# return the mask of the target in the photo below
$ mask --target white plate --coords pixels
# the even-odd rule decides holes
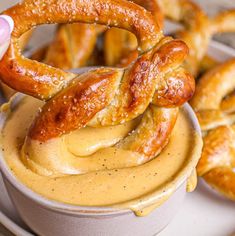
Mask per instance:
[[[187,194],[184,204],[180,211],[177,215],[167,227],[165,230],[160,233],[160,236],[169,236],[174,235],[189,236],[229,236],[235,233],[235,203],[220,196],[212,190],[200,179],[197,189],[193,193]],[[16,235],[23,236],[31,236],[33,235],[28,228],[24,224],[17,213],[7,193],[3,183],[1,175],[0,176],[0,222],[10,231]],[[235,50],[216,42],[212,42],[209,49],[209,54],[218,60],[222,61],[235,56]],[[49,39],[43,39],[42,34],[36,34],[36,36],[32,45],[44,44]],[[37,39],[37,44],[35,43],[35,39]],[[45,28],[41,28],[42,31]]]

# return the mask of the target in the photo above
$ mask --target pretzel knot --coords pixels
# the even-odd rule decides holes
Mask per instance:
[[[203,177],[206,181],[216,189],[229,198],[235,200],[235,175],[234,171],[235,163],[235,128],[234,124],[235,118],[234,111],[235,113],[235,97],[233,92],[235,88],[234,75],[235,77],[235,60],[231,59],[209,71],[200,79],[196,89],[195,95],[192,100],[191,104],[195,110],[202,128],[205,134],[204,141],[204,146],[201,159],[200,160],[197,167],[198,174]]]
[[[39,0],[35,1],[25,1],[8,10],[4,14],[10,15],[15,20],[15,27],[12,35],[10,48],[0,63],[1,70],[0,75],[5,83],[16,90],[46,101],[30,129],[26,141],[28,147],[35,142],[46,143],[70,132],[86,126],[92,126],[96,127],[117,125],[130,121],[143,114],[141,122],[132,133],[115,145],[119,148],[136,152],[150,158],[156,156],[166,145],[176,120],[178,112],[178,107],[190,99],[194,91],[194,79],[185,70],[180,67],[188,53],[188,48],[182,41],[163,36],[162,32],[153,16],[143,8],[131,2],[110,0],[87,1],[81,0]],[[48,23],[94,23],[117,27],[134,33],[138,41],[140,56],[126,68],[98,68],[83,74],[77,75],[24,58],[20,53],[18,45],[18,39],[25,32],[36,25]]]

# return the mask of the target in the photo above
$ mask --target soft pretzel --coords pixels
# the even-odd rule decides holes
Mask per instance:
[[[214,128],[220,125],[232,124],[235,120],[234,114],[228,114],[228,103],[232,104],[229,98],[224,98],[228,95],[235,89],[235,83],[234,79],[235,73],[235,58],[221,64],[210,70],[205,74],[201,77],[197,85],[195,93],[190,103],[196,112],[203,131]],[[227,108],[225,107],[227,102]]]
[[[0,63],[2,69],[0,73],[4,74],[4,82],[22,92],[47,101],[37,116],[29,131],[26,141],[28,148],[33,147],[38,142],[42,144],[67,134],[85,126],[107,126],[121,124],[134,119],[143,113],[142,120],[133,132],[116,145],[120,148],[137,152],[148,158],[154,158],[167,144],[178,114],[178,106],[188,100],[194,92],[194,79],[184,70],[179,67],[187,55],[188,51],[186,44],[179,40],[173,40],[172,38],[163,36],[161,30],[151,14],[138,5],[128,1],[100,0],[95,2],[78,0],[61,0],[56,2],[52,0],[40,0],[36,1],[26,1],[4,12],[13,18],[15,22],[15,27],[12,35],[10,48]],[[126,68],[99,68],[80,75],[69,73],[22,57],[17,46],[19,36],[33,26],[45,23],[67,23],[70,22],[95,23],[118,27],[133,32],[138,39],[139,45],[140,57]],[[176,86],[179,94],[173,94],[170,90]],[[25,18],[19,17],[24,11]],[[172,80],[165,81],[166,76]],[[178,101],[175,103],[174,95]],[[174,78],[179,78],[175,82]]]
[[[118,69],[108,68],[93,70],[78,77],[65,89],[60,92],[54,97],[46,103],[36,120],[31,130],[30,137],[39,140],[44,141],[49,139],[82,127],[88,124],[94,126],[106,126],[120,124],[132,119],[143,113],[151,101],[156,105],[160,105],[161,99],[153,99],[156,87],[164,80],[164,74],[170,73],[173,68],[177,68],[186,55],[187,47],[180,41],[173,41],[169,38],[164,38],[160,43],[159,47],[142,55],[135,63],[126,69]],[[191,98],[194,86],[194,80],[187,74],[180,74],[188,80],[188,91],[183,91]],[[167,91],[163,96],[166,97],[171,91]],[[92,94],[92,87],[97,89]]]
[[[93,51],[96,43],[97,35],[97,27],[93,25],[85,24],[77,23],[79,24],[70,24],[60,25],[56,33],[54,41],[49,45],[47,52],[43,61],[45,63],[57,68],[66,69],[78,68],[82,66],[86,65],[86,63]]]
[[[234,32],[235,30],[235,24],[234,26],[235,18],[235,9],[229,9],[231,10],[226,10],[217,14],[215,17],[211,19],[212,24],[211,25],[211,30],[213,34],[217,33],[230,32]]]
[[[219,13],[219,14],[212,18],[209,18],[199,6],[193,2],[189,0],[175,0],[171,1],[167,0],[158,0],[160,6],[165,16],[170,19],[174,21],[182,23],[185,29],[176,32],[176,36],[186,42],[190,50],[189,56],[186,60],[185,65],[190,72],[196,76],[199,72],[201,62],[206,54],[211,39],[214,34],[225,32],[233,32],[235,28],[234,24],[233,24],[235,16],[235,11],[231,10]]]
[[[204,146],[201,158],[197,167],[198,174],[204,178],[210,185],[229,198],[235,200],[235,173],[232,171],[235,166],[234,145],[235,135],[235,127],[233,123],[235,122],[234,105],[234,96],[232,92],[235,88],[234,75],[235,77],[235,59],[231,59],[210,70],[201,77],[196,87],[196,91],[191,103],[192,106],[195,110],[199,120],[201,127],[205,134],[204,141]]]
[[[233,170],[235,167],[235,141],[235,126],[233,125],[231,126],[221,126],[209,132],[208,134],[204,139],[204,146],[201,158],[198,163],[197,170],[198,174],[204,178],[207,183],[230,199],[235,200],[235,173]]]
[[[90,58],[95,48],[98,35],[105,29],[99,25],[84,24],[80,23],[75,24],[62,24],[57,27],[57,30],[53,40],[48,46],[43,48],[39,50],[34,54],[32,58],[37,60],[42,61],[47,64],[61,69],[72,69],[81,67],[87,65]]]

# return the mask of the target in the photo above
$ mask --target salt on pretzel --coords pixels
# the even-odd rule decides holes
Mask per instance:
[[[141,7],[131,2],[110,0],[87,1],[79,0],[62,0],[58,1],[50,0],[39,0],[35,1],[26,1],[4,12],[15,20],[15,27],[12,35],[10,48],[0,63],[2,69],[0,74],[4,75],[4,82],[24,93],[43,99],[48,100],[36,118],[29,131],[28,138],[31,142],[37,141],[44,142],[85,126],[106,126],[119,124],[131,120],[144,113],[142,120],[136,130],[122,142],[117,145],[121,148],[137,151],[151,158],[158,154],[167,143],[178,114],[178,104],[182,104],[191,97],[194,91],[194,79],[180,67],[188,52],[188,48],[182,41],[163,36],[158,25],[151,15]],[[122,69],[110,68],[99,68],[80,75],[70,73],[21,57],[18,46],[18,39],[22,33],[34,26],[45,23],[74,23],[72,22],[95,23],[119,27],[135,34],[138,40],[141,56],[130,66]],[[180,75],[182,81],[187,81],[183,87],[179,83],[177,86],[179,93],[177,105],[173,105],[174,108],[165,108],[169,106],[172,107],[172,102],[169,98],[172,92],[162,89],[168,87],[164,80],[165,76],[174,72]],[[155,90],[159,87],[166,92],[162,94]],[[161,105],[164,99],[164,107],[156,107]],[[176,84],[172,80],[171,88]],[[22,19],[22,11],[25,17]]]
[[[138,45],[135,35],[127,31],[116,28],[111,28],[105,32],[104,37],[104,58],[106,66],[121,66],[123,67],[128,65],[138,57],[137,47]],[[143,7],[149,11],[153,14],[154,18],[161,28],[162,27],[163,21],[163,16],[160,10],[158,5],[157,0],[134,0],[133,2]]]
[[[234,79],[235,75],[235,59],[231,59],[210,70],[200,79],[196,87],[195,95],[191,101],[191,105],[195,110],[202,128],[205,134],[204,141],[204,147],[202,152],[202,156],[197,167],[198,174],[204,178],[207,183],[229,198],[235,200],[235,174],[233,170],[235,166],[235,128],[234,124],[235,120],[234,109],[234,95],[230,95],[233,90],[235,90],[235,83]]]
[[[116,28],[111,28],[105,32],[104,39],[104,57],[106,65],[111,66],[117,66],[124,67],[128,65],[134,61],[138,56],[137,45],[137,41],[135,35],[127,31]],[[158,105],[167,107],[181,105],[182,98],[184,95],[189,96],[182,91],[185,91],[189,85],[188,80],[183,74],[190,76],[187,72],[180,68],[179,70],[168,73],[156,89],[154,100],[158,100]],[[140,0],[136,0],[133,2],[143,7],[147,10],[151,12],[156,22],[162,27],[163,21],[163,17],[162,13],[159,8],[158,4],[156,0],[150,0],[146,1]],[[166,96],[161,96],[166,93]],[[171,100],[171,104],[169,103]]]

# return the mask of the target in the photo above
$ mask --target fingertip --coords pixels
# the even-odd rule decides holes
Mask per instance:
[[[10,32],[11,34],[14,28],[14,21],[13,20],[10,16],[6,15],[0,15],[0,19],[4,19],[8,24],[10,28]]]

